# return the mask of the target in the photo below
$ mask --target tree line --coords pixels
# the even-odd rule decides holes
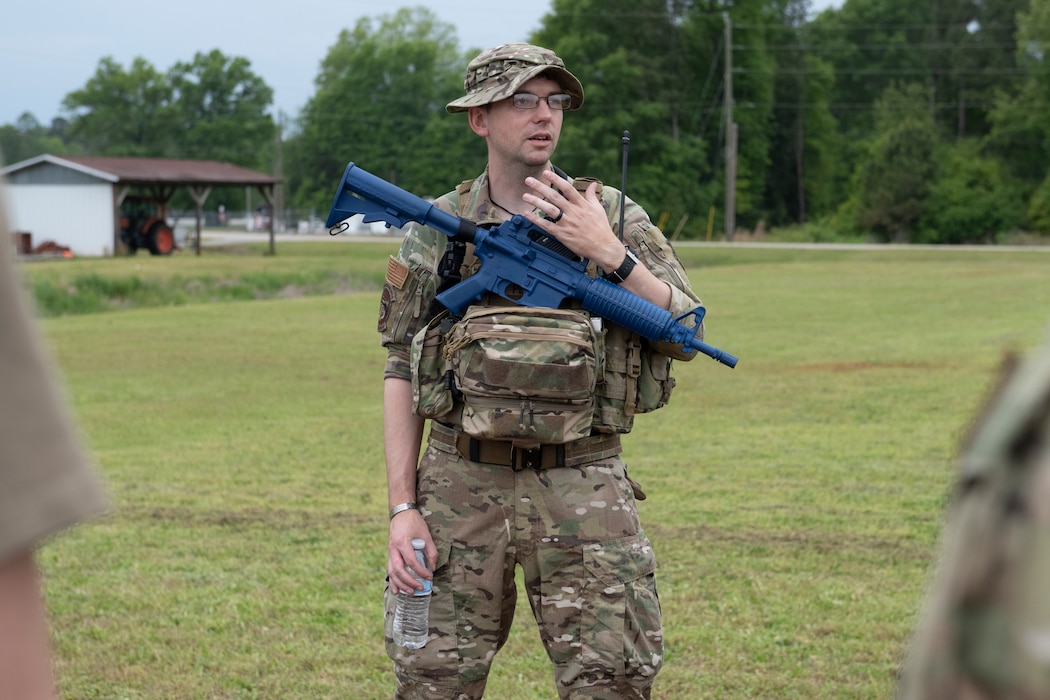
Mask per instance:
[[[994,242],[1019,234],[1050,235],[1050,110],[1050,56],[1050,0],[846,0],[842,7],[811,16],[808,0],[556,0],[529,41],[554,49],[586,86],[586,106],[566,116],[556,164],[572,174],[593,176],[619,186],[622,132],[632,133],[626,189],[669,231],[688,239],[722,231],[730,124],[736,129],[735,213],[741,230],[791,228],[812,239],[849,238],[932,243]],[[62,115],[45,127],[27,113],[14,125],[0,125],[0,147],[9,163],[43,153],[221,159],[283,176],[287,206],[325,215],[342,170],[350,160],[417,195],[439,195],[484,168],[485,148],[460,115],[445,114],[444,104],[462,94],[464,65],[483,47],[459,47],[454,28],[420,6],[360,20],[340,33],[321,63],[312,97],[286,130],[272,114],[272,91],[244,59],[215,50],[161,72],[139,57],[127,68],[105,57],[85,86],[65,96]]]

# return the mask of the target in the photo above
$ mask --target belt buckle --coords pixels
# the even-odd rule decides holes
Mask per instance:
[[[539,472],[542,467],[542,447],[530,448],[522,448],[512,445],[511,448],[511,467],[514,472],[518,472],[522,471],[526,468],[531,468]]]

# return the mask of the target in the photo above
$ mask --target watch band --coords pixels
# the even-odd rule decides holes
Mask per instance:
[[[623,261],[616,270],[606,273],[601,277],[606,280],[616,284],[620,284],[625,281],[639,261],[637,257],[629,247],[625,246],[625,257]]]

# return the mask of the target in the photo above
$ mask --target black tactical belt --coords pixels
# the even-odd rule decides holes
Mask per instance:
[[[472,437],[453,427],[434,421],[431,426],[430,443],[445,452],[455,453],[471,461],[511,467],[516,472],[527,468],[540,470],[584,464],[615,456],[621,453],[622,445],[618,434],[591,436],[567,443],[556,445],[540,445],[532,448],[518,447],[507,441],[481,440]]]

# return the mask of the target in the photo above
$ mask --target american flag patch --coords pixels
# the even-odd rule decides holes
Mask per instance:
[[[409,266],[391,255],[388,260],[386,276],[386,281],[398,289],[402,289],[406,281],[410,271]]]

